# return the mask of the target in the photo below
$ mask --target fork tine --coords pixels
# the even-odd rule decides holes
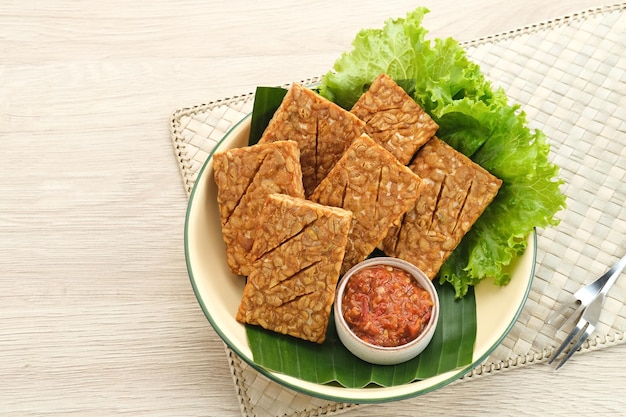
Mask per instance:
[[[556,371],[565,364],[570,358],[582,345],[592,333],[594,328],[595,327],[588,323],[587,324],[584,331],[580,334],[578,339],[572,348],[568,352],[567,354],[561,361],[555,369]]]
[[[560,327],[560,329],[566,329],[573,323],[580,319],[585,307],[584,305],[579,303],[577,307],[576,308],[565,321]]]
[[[571,331],[552,357],[549,362],[550,365],[565,349],[574,339],[576,337],[581,333],[588,324],[588,322],[583,318],[581,318],[576,325],[576,327]]]
[[[552,313],[547,322],[547,324],[551,324],[559,317],[563,315],[568,309],[572,307],[572,304],[567,304],[567,303],[562,305],[559,309]],[[577,299],[576,304],[580,303]]]
[[[572,323],[579,319],[585,306],[578,300],[573,304],[575,306],[573,311],[569,315],[566,320],[557,327],[556,330],[568,328]],[[572,304],[566,304],[554,313],[549,319],[547,323],[551,324],[559,317],[565,313],[568,309],[572,308]]]

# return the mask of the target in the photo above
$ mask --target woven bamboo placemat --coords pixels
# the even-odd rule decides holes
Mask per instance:
[[[481,376],[545,361],[565,335],[555,336],[555,329],[545,323],[551,312],[570,299],[580,286],[605,272],[626,250],[626,2],[578,13],[465,43],[469,58],[478,63],[487,77],[496,85],[504,88],[513,102],[521,104],[528,117],[531,128],[539,128],[545,133],[551,145],[553,161],[560,166],[568,207],[557,215],[561,221],[557,227],[539,230],[536,273],[529,297],[518,320],[505,339],[484,362],[464,376],[459,384]],[[176,111],[171,118],[172,141],[186,191],[190,193],[199,170],[216,144],[230,128],[252,110],[253,92]],[[226,347],[226,352],[243,415],[289,415],[310,416],[335,414],[358,406],[318,399],[286,389],[256,372]],[[626,327],[626,279],[621,278],[610,291],[597,330],[583,346],[583,352],[624,343]]]

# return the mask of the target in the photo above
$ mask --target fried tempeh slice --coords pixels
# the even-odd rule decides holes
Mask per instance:
[[[250,255],[258,225],[258,217],[268,194],[275,193],[282,193],[298,197],[304,197],[298,143],[291,141],[281,141],[272,143],[227,150],[213,155],[214,178],[218,188],[217,199],[219,208],[223,239],[226,245],[227,261],[232,272],[241,275],[248,275],[252,261]]]
[[[392,227],[380,247],[387,255],[397,257],[413,263],[432,279],[436,276],[444,262],[497,194],[502,181],[435,136],[420,149],[410,167],[423,180],[418,199],[414,207],[405,214],[400,222]]]
[[[394,155],[403,164],[408,164],[418,149],[436,134],[438,126],[432,119],[394,80],[385,74],[381,74],[372,83],[368,91],[363,94],[350,111],[366,123],[365,130],[370,137]]]
[[[365,123],[354,115],[300,84],[293,83],[260,139],[259,143],[266,143],[278,140],[292,140],[299,143],[301,154],[301,162],[305,195],[309,196],[322,179],[326,176],[354,139],[364,133]]]
[[[239,322],[259,325],[270,330],[319,343],[324,341],[336,287],[347,241],[347,236],[352,220],[351,212],[342,209],[320,205],[310,201],[279,194],[272,194],[267,199],[259,220],[264,238],[256,240],[251,253],[256,260],[248,279],[236,317]]]
[[[319,203],[343,208],[352,211],[354,219],[352,229],[348,237],[348,243],[341,271],[342,275],[350,268],[367,257],[385,236],[390,226],[415,203],[421,179],[403,164],[365,134],[355,140],[340,160],[312,194],[311,199]]]

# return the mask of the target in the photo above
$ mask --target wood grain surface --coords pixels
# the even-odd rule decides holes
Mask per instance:
[[[453,36],[462,42],[606,4],[597,0],[551,1],[530,0],[406,1],[259,1],[137,0],[133,1],[3,0],[0,9],[0,416],[235,416],[241,413],[222,344],[197,305],[187,274],[183,246],[183,226],[187,201],[169,137],[168,119],[175,109],[252,91],[256,85],[282,84],[326,73],[360,28],[381,26],[386,17],[399,17],[421,4],[431,10],[424,23],[433,36]],[[621,388],[626,367],[626,345],[577,356],[558,373],[546,365],[531,366],[452,385],[416,399],[355,409],[345,415],[513,415],[621,414],[626,404]]]

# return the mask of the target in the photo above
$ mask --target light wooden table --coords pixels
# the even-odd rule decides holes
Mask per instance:
[[[167,416],[240,415],[240,410],[221,342],[197,304],[187,277],[182,241],[186,199],[169,136],[168,119],[175,109],[252,91],[257,84],[281,84],[325,73],[361,27],[380,27],[385,18],[402,16],[419,4],[412,1],[246,1],[150,0],[121,1],[3,0],[0,11],[0,416],[59,416],[136,415]],[[624,413],[623,376],[626,372],[626,345],[577,356],[559,372],[540,364],[449,386],[420,398],[352,410],[346,415],[485,415],[493,413],[519,415]],[[606,4],[601,0],[425,1],[420,2],[432,10],[424,22],[433,36],[452,36],[464,41]]]

